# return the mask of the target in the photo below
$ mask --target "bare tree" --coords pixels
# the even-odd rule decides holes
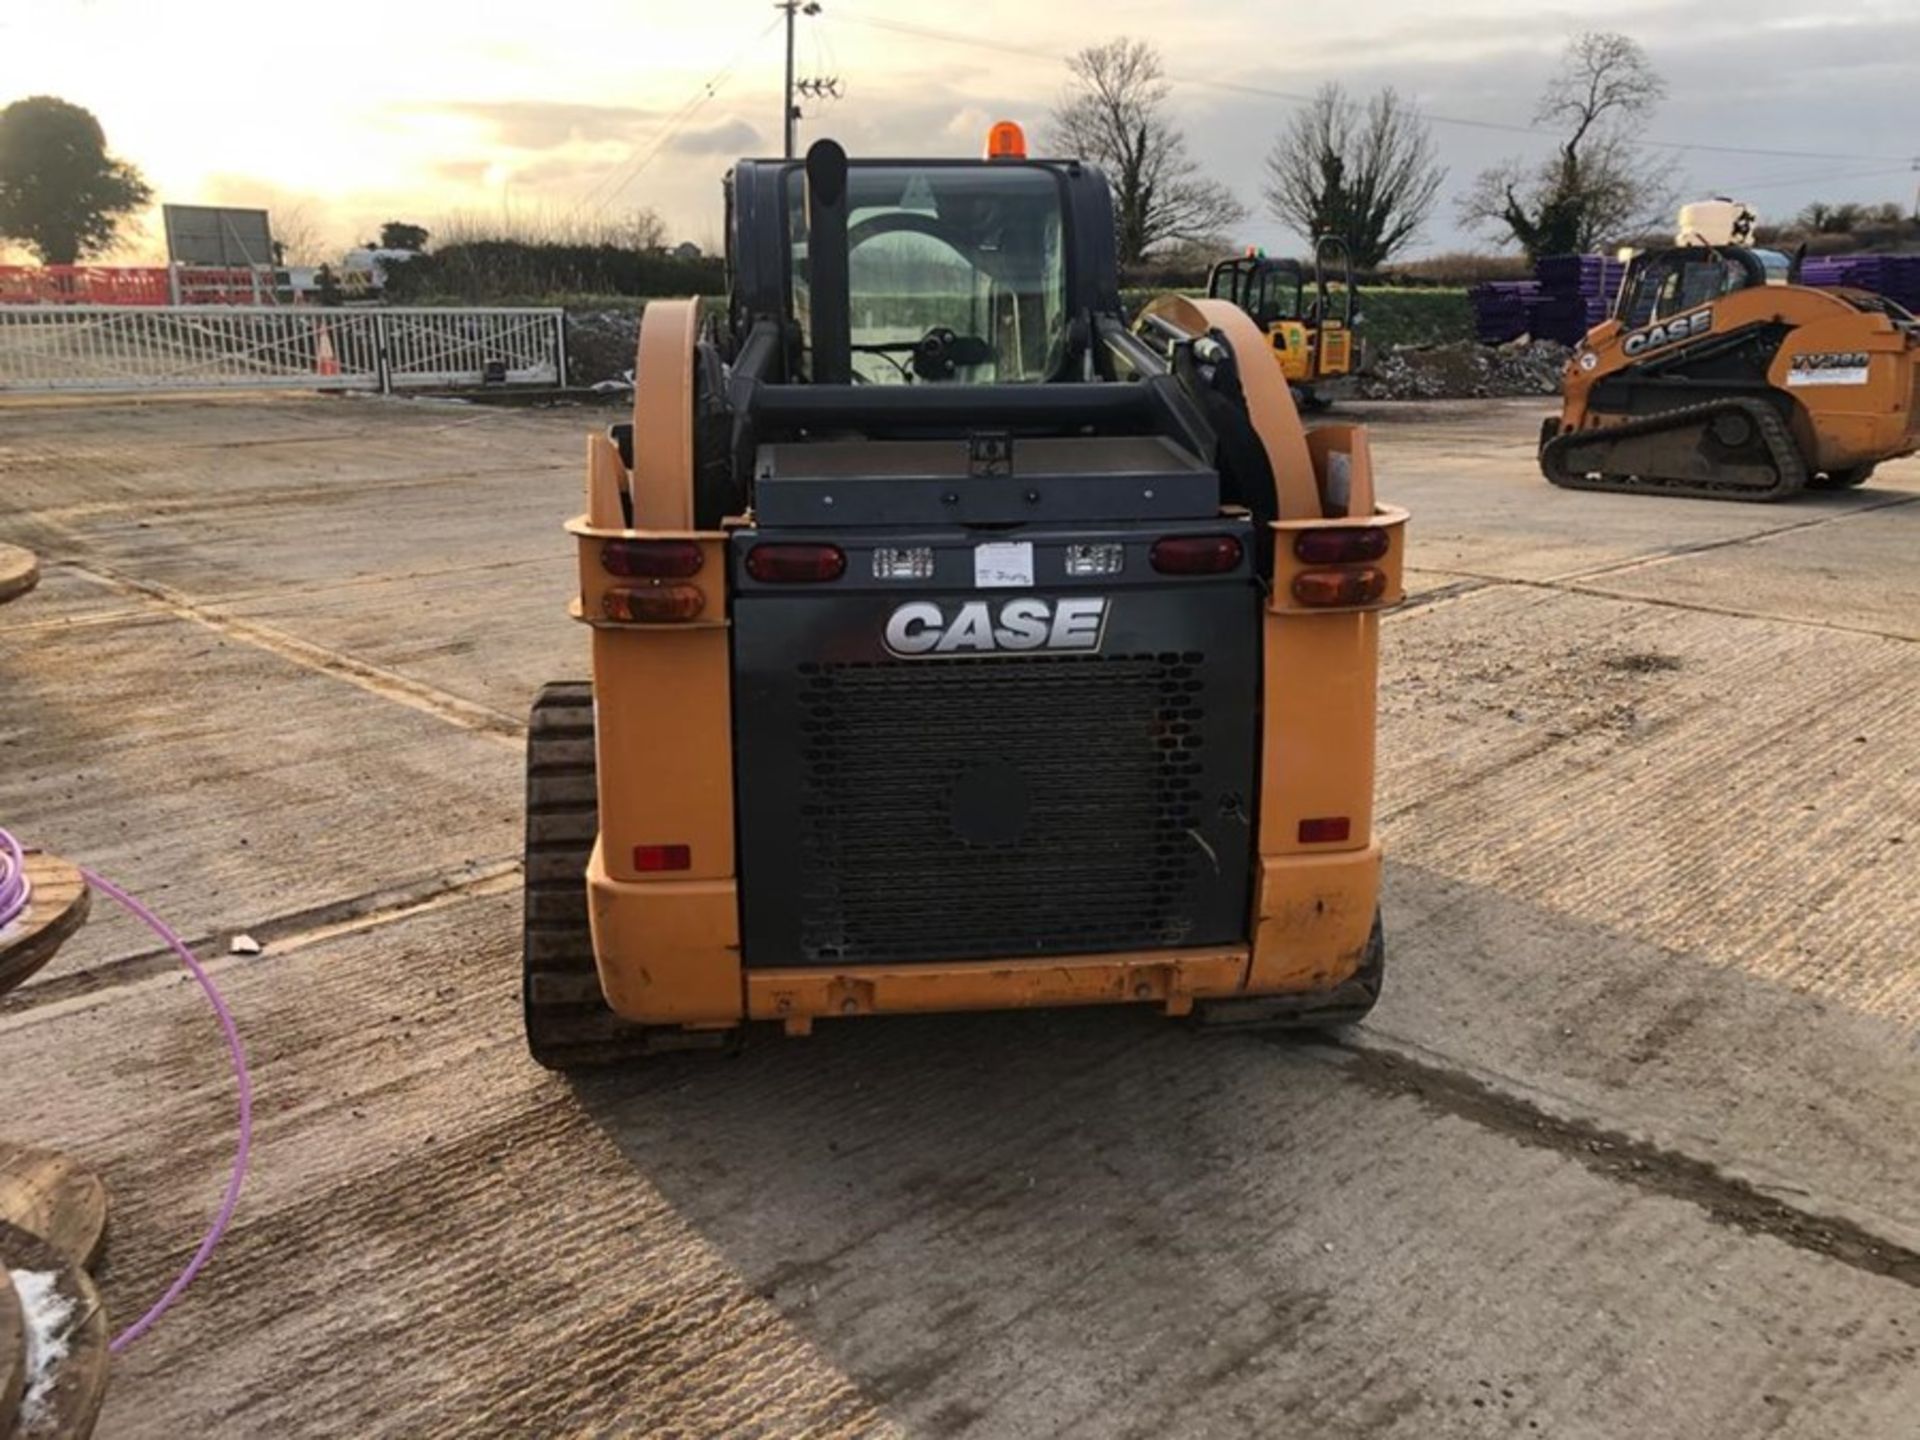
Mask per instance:
[[[1534,116],[1537,123],[1554,126],[1565,134],[1555,153],[1535,166],[1514,158],[1483,172],[1459,203],[1462,222],[1490,228],[1503,242],[1518,243],[1529,256],[1591,250],[1610,238],[1659,222],[1673,206],[1672,162],[1647,159],[1636,143],[1667,90],[1637,41],[1616,32],[1585,32],[1569,42],[1558,73],[1543,94]]]
[[[271,218],[275,263],[279,265],[302,266],[316,266],[329,258],[329,248],[320,226],[307,202],[301,201],[285,207],[274,207]]]
[[[1157,50],[1147,42],[1124,37],[1077,51],[1067,62],[1073,78],[1053,112],[1049,143],[1056,152],[1093,161],[1104,170],[1114,195],[1117,253],[1122,265],[1138,264],[1148,252],[1172,242],[1202,240],[1219,235],[1246,217],[1246,211],[1227,186],[1205,177],[1187,152],[1185,138],[1166,113],[1169,88]]]
[[[1295,114],[1268,154],[1263,194],[1270,213],[1310,241],[1323,234],[1338,234],[1346,241],[1356,268],[1372,271],[1417,238],[1434,205],[1446,172],[1438,163],[1428,126],[1390,87],[1377,92],[1363,107],[1334,82],[1319,89],[1310,105]]]
[[[656,209],[639,207],[615,222],[610,231],[617,239],[613,242],[630,249],[642,251],[659,251],[667,248],[667,234],[665,222]]]

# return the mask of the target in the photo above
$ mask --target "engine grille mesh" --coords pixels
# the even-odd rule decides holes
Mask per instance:
[[[803,703],[800,909],[802,953],[805,963],[862,963],[1072,953],[1168,946],[1194,941],[1193,886],[1212,859],[1196,828],[1207,714],[1207,656],[1192,651],[1094,656],[977,657],[915,662],[806,663],[798,668]],[[997,841],[968,840],[955,820],[956,798],[985,773],[1026,808],[1025,824]]]

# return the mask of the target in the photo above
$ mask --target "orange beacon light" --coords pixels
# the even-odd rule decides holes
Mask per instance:
[[[1004,120],[992,125],[987,135],[985,158],[989,160],[1024,160],[1027,156],[1026,143],[1023,131],[1017,123]]]

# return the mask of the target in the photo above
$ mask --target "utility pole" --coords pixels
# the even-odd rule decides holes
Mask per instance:
[[[775,8],[785,12],[785,79],[783,95],[784,158],[793,158],[795,153],[797,124],[800,114],[796,101],[795,56],[795,26],[797,13],[812,16],[820,13],[821,7],[817,0],[776,0]]]

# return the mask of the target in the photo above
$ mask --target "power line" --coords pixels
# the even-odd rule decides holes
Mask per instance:
[[[1787,179],[1764,180],[1756,183],[1727,185],[1719,187],[1722,191],[1744,191],[1815,186],[1830,186],[1862,180],[1883,178],[1894,175],[1904,175],[1912,173],[1910,166],[1824,173],[1816,176]]]
[[[1033,59],[1049,59],[1063,64],[1066,57],[964,33],[860,14],[840,6],[840,17],[871,28]],[[1907,158],[1887,155],[1797,151],[1673,140],[1642,138],[1633,143],[1648,148],[1773,158],[1907,164]],[[1167,72],[1164,78],[1171,83],[1302,104],[1314,103],[1312,95],[1249,83]],[[1537,138],[1553,138],[1552,133],[1537,125],[1476,119],[1419,110],[1420,118],[1437,125],[1528,135]]]
[[[777,16],[736,51],[722,67],[703,83],[670,115],[652,147],[623,173],[617,169],[602,177],[576,204],[569,213],[570,218],[590,205],[596,218],[657,158],[699,110],[714,97],[748,55],[780,22]]]

